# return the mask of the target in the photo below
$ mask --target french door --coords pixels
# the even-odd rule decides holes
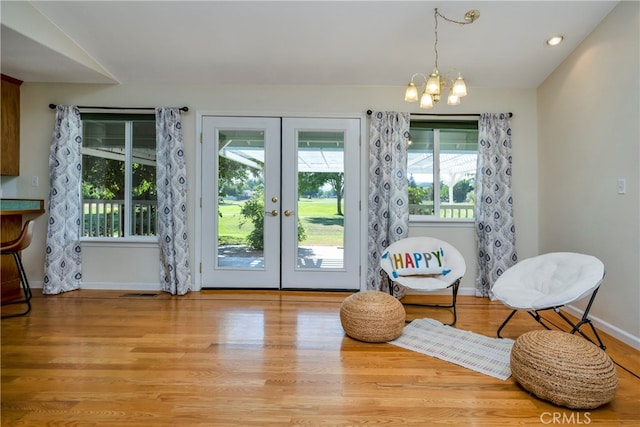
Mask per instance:
[[[359,157],[360,122],[356,119],[215,117],[205,116],[202,123],[202,288],[359,289],[359,237],[360,175]]]

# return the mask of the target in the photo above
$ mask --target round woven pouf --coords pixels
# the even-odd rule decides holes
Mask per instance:
[[[340,317],[343,328],[348,336],[361,341],[370,342],[387,342],[400,336],[404,327],[406,314],[404,307],[396,298],[386,293],[378,291],[361,291],[346,298],[342,303],[340,311]]]
[[[598,347],[582,337],[559,331],[529,331],[518,337],[512,348],[510,360],[512,376],[522,387],[540,398],[561,406],[576,409],[593,409],[612,401],[617,389],[618,379],[614,364],[608,355]]]

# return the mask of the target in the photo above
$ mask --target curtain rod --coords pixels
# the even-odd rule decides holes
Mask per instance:
[[[456,117],[454,116],[463,117],[478,117],[481,115],[478,113],[469,113],[453,114],[431,113],[410,113],[410,115],[415,116],[447,116]],[[370,115],[374,112],[371,110],[367,110],[367,115]],[[513,117],[513,113],[509,111],[509,117]]]
[[[77,106],[77,108],[82,109],[95,109],[116,110],[155,110],[155,107],[115,107],[93,106]],[[188,112],[189,108],[185,106],[178,109],[181,111]],[[57,105],[55,104],[49,104],[49,109],[56,109]]]

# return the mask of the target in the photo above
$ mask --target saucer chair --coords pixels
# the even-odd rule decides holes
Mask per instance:
[[[389,291],[392,295],[395,284],[419,292],[429,292],[450,289],[452,293],[451,304],[419,304],[426,307],[450,309],[453,315],[453,321],[448,325],[453,326],[457,321],[456,302],[460,282],[466,271],[466,263],[460,252],[453,246],[447,242],[432,237],[411,237],[397,241],[385,249],[381,257],[380,264],[389,282]]]
[[[604,264],[594,256],[577,253],[561,252],[544,254],[523,260],[506,270],[496,281],[492,289],[495,298],[513,310],[497,330],[497,336],[501,337],[500,333],[517,311],[525,311],[546,329],[550,329],[544,322],[539,312],[547,310],[554,310],[571,328],[570,334],[578,332],[589,341],[593,342],[580,328],[587,323],[593,332],[601,349],[606,349],[595,328],[588,317],[590,310],[605,274]],[[580,321],[575,323],[559,310],[560,308],[586,297],[591,294],[589,301]]]

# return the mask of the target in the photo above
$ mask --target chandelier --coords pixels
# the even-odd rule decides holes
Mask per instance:
[[[435,41],[434,45],[435,55],[435,65],[431,73],[428,78],[423,73],[417,73],[413,74],[406,90],[404,99],[408,102],[414,102],[418,101],[418,88],[414,80],[418,77],[422,77],[424,86],[420,100],[420,108],[427,109],[431,108],[440,101],[441,94],[446,87],[450,88],[447,100],[447,105],[456,105],[460,104],[460,99],[468,94],[465,81],[459,72],[456,79],[451,79],[441,74],[438,68],[438,19],[439,17],[449,22],[465,25],[470,24],[479,18],[480,14],[479,10],[469,10],[464,16],[464,21],[458,21],[450,19],[439,13],[436,7],[434,11],[435,27],[434,31],[435,35]]]

